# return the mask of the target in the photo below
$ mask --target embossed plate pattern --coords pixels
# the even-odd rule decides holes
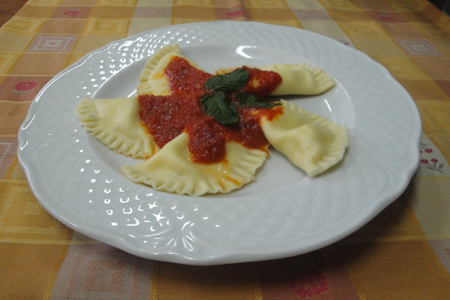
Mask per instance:
[[[89,54],[59,74],[44,87],[32,103],[27,117],[20,129],[18,155],[34,193],[42,205],[61,222],[85,235],[145,258],[196,265],[221,264],[279,258],[305,253],[333,243],[360,228],[401,194],[418,166],[421,125],[419,114],[412,99],[384,68],[363,54],[326,37],[298,29],[248,22],[216,22],[185,24],[158,29],[117,41]],[[323,95],[311,97],[288,97],[299,105],[348,127],[351,143],[343,161],[320,177],[309,178],[275,150],[256,176],[256,181],[231,194],[191,197],[154,191],[149,187],[129,182],[119,171],[120,165],[136,163],[133,159],[114,154],[87,134],[77,121],[74,110],[79,100],[84,97],[113,98],[134,95],[140,72],[147,58],[159,48],[177,42],[183,53],[211,73],[221,67],[304,62],[321,67],[336,79],[338,85]]]

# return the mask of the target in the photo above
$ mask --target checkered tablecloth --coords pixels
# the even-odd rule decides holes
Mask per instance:
[[[15,16],[0,29],[0,299],[346,299],[450,299],[450,131],[450,18],[424,0],[162,0],[30,0]],[[148,30],[176,24],[217,20],[253,21],[300,28],[324,35],[365,53],[388,69],[395,78],[410,94],[419,108],[423,124],[420,165],[406,191],[368,224],[348,237],[332,245],[307,254],[278,260],[218,266],[188,266],[142,259],[84,236],[63,225],[46,212],[33,195],[16,155],[18,144],[17,133],[32,101],[42,87],[54,76],[89,52],[116,40]]]

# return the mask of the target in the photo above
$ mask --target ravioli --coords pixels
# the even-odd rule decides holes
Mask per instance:
[[[177,44],[173,44],[162,48],[155,53],[147,60],[145,65],[140,75],[140,82],[148,82],[150,76],[154,71],[156,67],[163,57],[169,54],[176,54],[181,55],[181,52]]]
[[[282,79],[281,83],[270,95],[274,96],[281,95],[315,95],[320,94],[330,89],[335,86],[335,80],[330,75],[320,68],[309,65],[305,63],[299,64],[274,64],[256,68],[267,71],[272,71],[278,73]],[[224,68],[222,69],[216,70],[216,74],[226,74],[237,68]]]
[[[188,149],[188,142],[189,136],[184,132],[164,146],[158,153],[151,158],[139,164],[128,166],[124,166],[120,169],[124,175],[133,182],[146,184],[158,190],[197,196],[207,193],[226,193],[239,188],[255,179],[254,175],[256,171],[264,162],[268,155],[268,150],[264,151],[256,149],[250,149],[236,142],[230,142],[226,144],[226,148],[227,154],[225,160],[219,163],[207,164],[198,164],[191,161],[191,155]]]
[[[140,79],[140,83],[137,88],[138,95],[156,95],[165,96],[171,94],[169,79],[165,75],[165,71],[168,64],[176,57],[180,57],[189,62],[189,64],[195,68],[204,71],[195,62],[182,55],[177,45],[166,46],[153,55],[147,62],[141,73]]]
[[[90,134],[114,152],[137,158],[146,158],[150,157],[157,152],[159,148],[153,139],[151,135],[141,123],[138,117],[139,107],[136,96],[131,98],[99,99],[82,99],[76,107],[76,114],[80,122]]]
[[[177,45],[170,45],[156,52],[146,63],[140,77],[140,82],[137,88],[138,97],[110,99],[82,99],[75,110],[81,123],[89,133],[113,151],[145,160],[139,163],[121,168],[122,173],[132,182],[146,184],[158,190],[181,194],[197,196],[205,194],[226,193],[237,189],[255,180],[255,173],[264,163],[269,156],[269,143],[296,165],[312,177],[324,172],[342,159],[348,144],[348,135],[344,126],[335,124],[326,118],[310,113],[294,104],[286,101],[281,101],[283,107],[273,108],[272,113],[256,121],[264,140],[263,147],[247,147],[235,140],[225,140],[225,157],[218,162],[206,163],[194,162],[196,156],[189,150],[192,142],[196,140],[188,131],[187,127],[178,131],[163,144],[159,140],[158,134],[152,135],[141,120],[142,99],[146,97],[155,101],[171,107],[170,116],[179,101],[185,101],[185,95],[179,98],[180,84],[173,85],[169,78],[180,59],[186,60],[180,68],[192,68],[192,73],[184,75],[184,85],[192,87],[191,78],[193,73],[204,72],[202,68],[189,59],[183,56]],[[270,90],[270,95],[312,95],[322,93],[336,85],[334,79],[321,69],[304,64],[276,64],[263,67],[257,69],[278,73],[282,79],[279,85]],[[216,70],[217,75],[230,72],[236,68]],[[188,93],[203,91],[204,87],[202,83]],[[256,89],[260,84],[248,80],[247,84]],[[250,77],[257,81],[261,77]],[[259,109],[253,112],[257,114]]]
[[[276,118],[270,121],[264,118],[261,121],[261,126],[265,136],[272,146],[287,157],[290,161],[303,170],[311,177],[318,175],[334,165],[342,159],[349,143],[348,135],[345,126],[337,124],[321,116],[307,111],[291,102],[281,101],[285,111]]]

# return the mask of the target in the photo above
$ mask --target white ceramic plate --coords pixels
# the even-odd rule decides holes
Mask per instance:
[[[36,97],[20,130],[18,155],[36,197],[51,214],[68,226],[88,236],[144,258],[196,265],[220,264],[280,258],[305,253],[333,243],[358,229],[398,197],[406,187],[418,165],[421,124],[417,109],[412,99],[384,68],[365,55],[326,37],[298,29],[248,22],[217,22],[186,24],[157,29],[115,42],[89,54],[51,80]],[[147,58],[160,48],[171,43],[178,43],[183,53],[208,71],[223,67],[304,62],[321,67],[336,79],[337,86],[323,95],[311,97],[296,97],[289,99],[306,109],[349,127],[350,145],[343,161],[323,175],[311,179],[275,151],[257,174],[256,181],[231,194],[196,197],[184,196],[155,191],[149,187],[130,182],[119,171],[120,165],[136,163],[132,159],[113,153],[87,134],[77,121],[74,110],[79,100],[84,97],[113,98],[134,95],[140,72]]]

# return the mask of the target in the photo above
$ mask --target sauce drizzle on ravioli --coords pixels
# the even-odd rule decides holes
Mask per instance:
[[[165,74],[170,84],[171,96],[140,95],[138,100],[140,108],[139,117],[153,137],[158,146],[162,147],[184,131],[188,133],[189,137],[188,147],[194,162],[199,163],[215,163],[223,161],[226,155],[225,146],[227,141],[234,141],[252,149],[263,149],[269,144],[262,131],[259,120],[264,116],[269,120],[282,113],[284,107],[280,106],[271,109],[261,108],[248,108],[235,104],[235,99],[231,93],[232,102],[236,105],[239,116],[239,123],[233,126],[222,126],[203,112],[199,100],[201,96],[208,92],[204,86],[206,81],[214,75],[195,69],[184,58],[176,57],[166,66]],[[270,94],[281,82],[281,76],[274,72],[244,67],[249,73],[249,79],[247,85],[241,90],[261,97]]]

